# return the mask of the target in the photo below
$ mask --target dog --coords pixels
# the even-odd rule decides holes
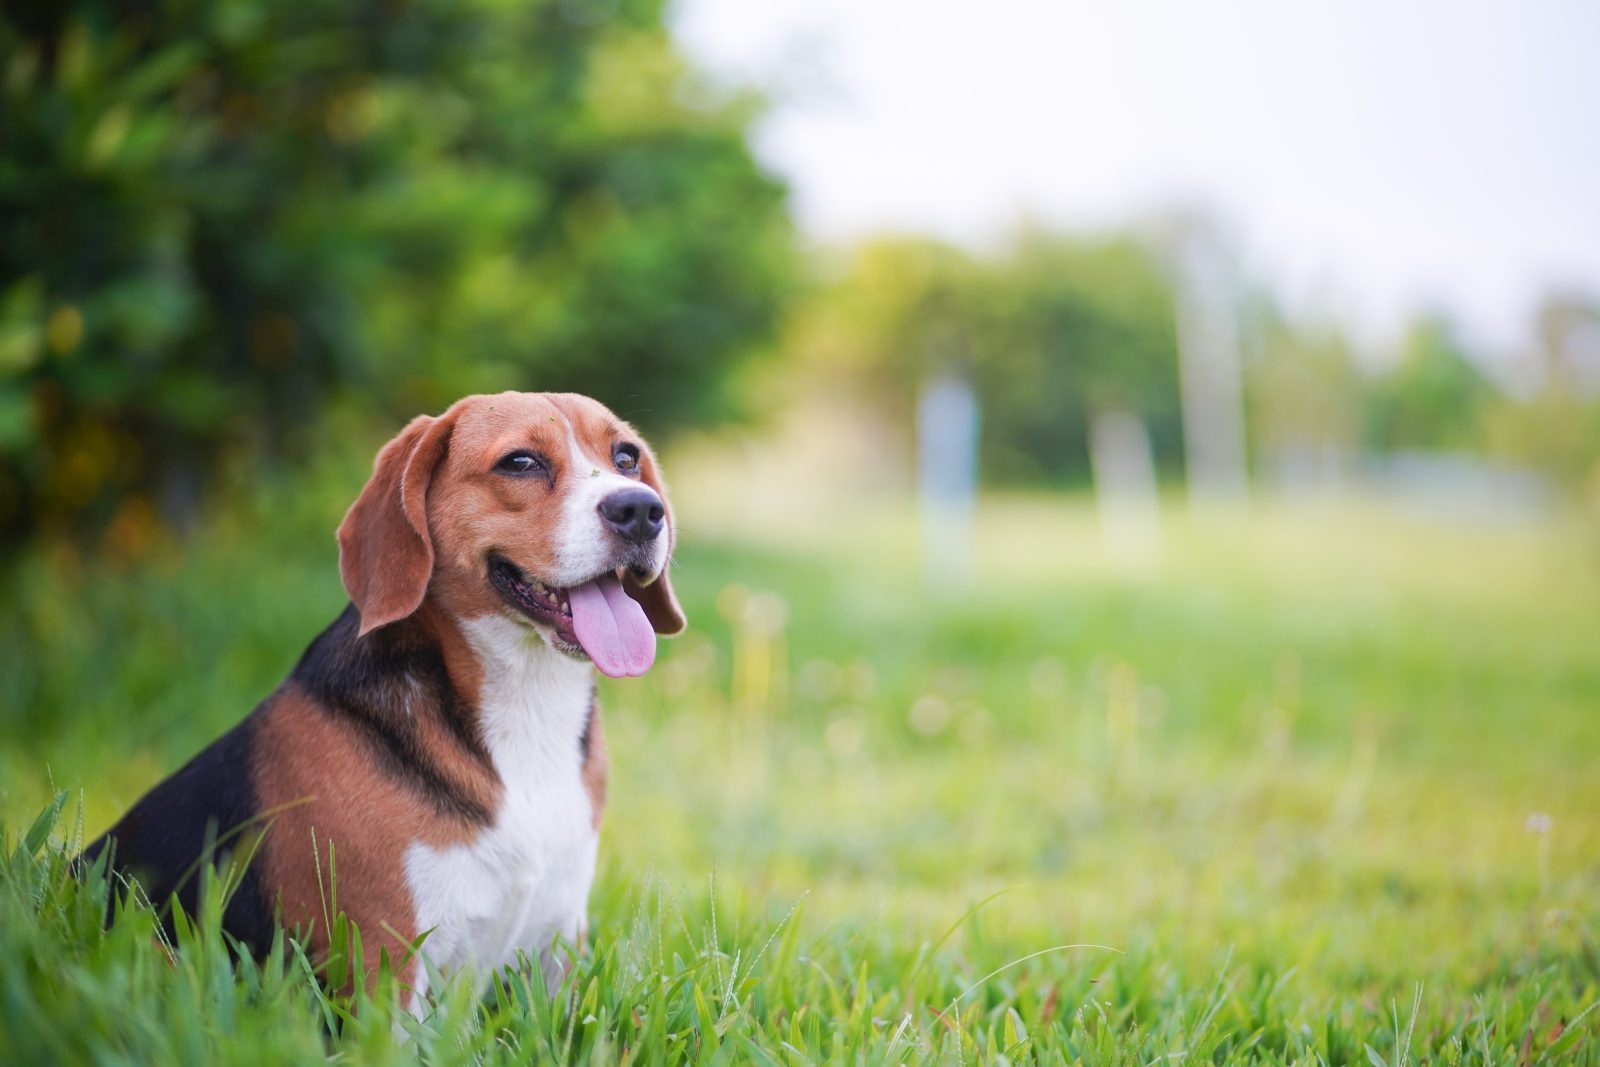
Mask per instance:
[[[338,528],[339,572],[351,604],[310,644],[287,679],[238,725],[153,789],[82,855],[137,883],[158,908],[171,897],[195,915],[203,865],[211,862],[238,879],[223,913],[223,927],[243,946],[260,955],[280,925],[297,930],[317,959],[327,957],[332,908],[344,912],[361,931],[369,964],[385,949],[414,1010],[427,992],[428,973],[411,950],[417,944],[440,975],[536,959],[552,987],[562,974],[554,946],[583,938],[609,765],[593,670],[614,677],[642,675],[653,663],[657,634],[677,634],[686,624],[667,573],[677,535],[658,465],[640,435],[595,400],[576,394],[507,393],[465,397],[437,417],[419,416],[379,451],[372,475]]]

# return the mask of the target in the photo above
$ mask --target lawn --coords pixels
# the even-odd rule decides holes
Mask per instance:
[[[1087,499],[994,496],[981,508],[971,578],[926,584],[912,515],[892,503],[785,509],[704,485],[677,498],[684,538],[674,577],[692,621],[648,678],[603,687],[614,770],[588,944],[554,1001],[520,975],[456,983],[420,1021],[397,1017],[387,999],[327,995],[291,944],[263,966],[234,967],[206,915],[172,953],[155,943],[143,912],[102,935],[93,894],[62,876],[60,841],[104,828],[136,795],[269,692],[309,637],[342,606],[330,532],[354,483],[341,471],[309,496],[281,486],[213,517],[185,547],[159,544],[136,565],[59,550],[38,553],[9,580],[0,784],[0,1062],[526,1062],[530,1059],[749,1062],[1419,1063],[1600,1063],[1600,832],[1600,535],[1580,518],[1469,523],[1368,501],[1279,502],[1191,517],[1172,499],[1160,562],[1136,572],[1106,560]],[[66,803],[49,837],[23,835],[59,789]]]

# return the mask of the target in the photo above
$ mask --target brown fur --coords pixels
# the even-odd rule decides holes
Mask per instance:
[[[403,874],[403,852],[410,833],[441,844],[467,839],[474,828],[436,814],[422,797],[378,765],[371,750],[352,732],[294,688],[286,687],[265,711],[255,754],[254,780],[263,811],[275,812],[259,857],[267,885],[275,888],[277,913],[284,924],[300,930],[319,961],[328,951],[329,919],[341,908],[362,930],[370,967],[381,949],[387,950],[403,983],[411,978],[406,944],[416,936],[414,912]],[[373,833],[376,826],[406,828],[405,833]]]
[[[602,715],[597,701],[592,710],[586,733],[586,751],[581,777],[592,807],[592,822],[595,829],[599,829],[605,803],[609,761],[607,745],[602,723]]]

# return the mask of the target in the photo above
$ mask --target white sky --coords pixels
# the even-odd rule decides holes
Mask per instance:
[[[1023,214],[1070,227],[1104,228],[1182,205],[1204,206],[1234,228],[1252,276],[1268,281],[1293,307],[1346,318],[1370,341],[1389,336],[1409,309],[1428,301],[1454,310],[1479,342],[1509,350],[1528,337],[1532,302],[1547,285],[1578,285],[1600,294],[1600,3],[1595,0],[1444,0],[1098,0],[677,0],[673,24],[688,53],[718,75],[770,90],[776,103],[757,136],[760,156],[792,182],[799,223],[815,237],[833,240],[891,228],[933,232],[974,245],[1003,233]]]

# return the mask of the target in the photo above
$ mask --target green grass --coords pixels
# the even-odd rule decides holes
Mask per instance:
[[[261,967],[234,968],[207,915],[170,955],[140,911],[102,934],[95,892],[63,877],[59,844],[8,834],[0,899],[0,1062],[528,1061],[1011,1062],[1600,1063],[1600,953],[1600,538],[1579,520],[1469,527],[1354,502],[1258,506],[1252,513],[1170,520],[1161,564],[1134,574],[1106,561],[1086,501],[997,497],[984,505],[972,583],[924,590],[911,522],[891,505],[783,511],[781,504],[711,491],[699,496],[679,494],[685,541],[675,576],[693,624],[647,679],[604,688],[614,769],[588,946],[553,1002],[523,978],[454,986],[421,1022],[398,1018],[385,995],[348,1002],[325,992],[291,945]],[[71,794],[53,840],[103,829],[136,795],[267,693],[340,604],[330,532],[351,484],[306,497],[278,489],[135,568],[42,553],[12,576],[0,705],[0,812],[14,829],[29,826],[59,788]]]

